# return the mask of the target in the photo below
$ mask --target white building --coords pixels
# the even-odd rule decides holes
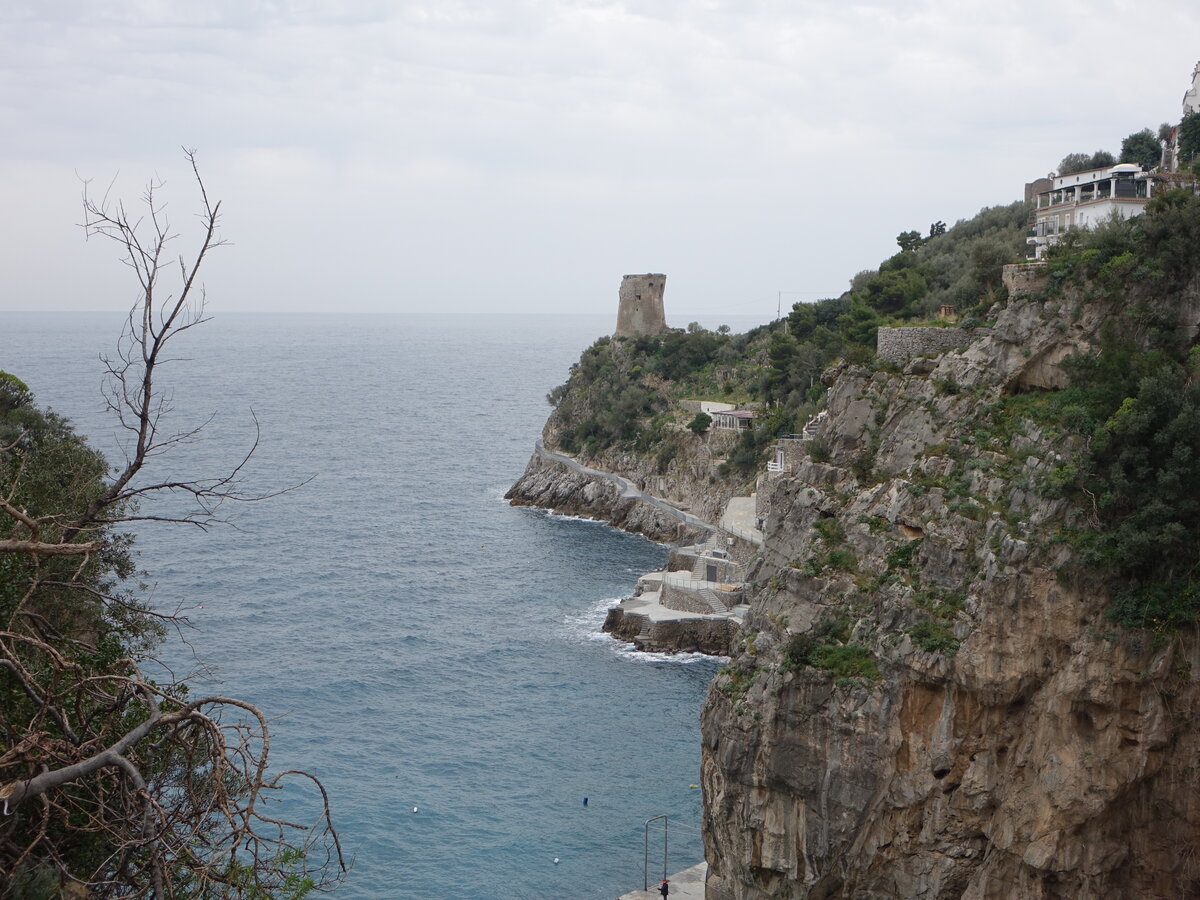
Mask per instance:
[[[1200,61],[1193,70],[1193,80],[1190,87],[1185,93],[1182,103],[1182,117],[1184,118],[1193,113],[1200,112]],[[1175,172],[1179,167],[1179,124],[1172,128],[1164,150],[1162,167],[1164,171]]]
[[[1200,111],[1200,62],[1198,62],[1193,72],[1193,81],[1191,86],[1184,96],[1182,105],[1183,115],[1186,116],[1190,113]]]
[[[1140,214],[1152,195],[1152,178],[1136,164],[1125,163],[1053,178],[1052,187],[1036,195],[1035,226],[1028,231],[1027,243],[1031,246],[1031,258],[1042,259],[1047,248],[1057,242],[1061,235],[1072,228],[1084,226],[1093,227],[1114,217],[1126,219]]]

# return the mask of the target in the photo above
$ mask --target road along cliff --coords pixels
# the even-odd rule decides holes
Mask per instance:
[[[680,544],[689,542],[715,531],[715,526],[669,502],[646,492],[629,479],[616,473],[584,465],[572,457],[546,448],[543,440],[539,438],[525,472],[504,496],[514,505],[541,507],[561,514],[600,519],[623,530],[642,534],[661,543]]]

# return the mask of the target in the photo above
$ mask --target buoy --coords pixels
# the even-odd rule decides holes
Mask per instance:
[[[583,799],[583,805],[586,806],[588,805],[588,797],[585,796]]]
[[[412,811],[414,814],[418,812],[418,807],[416,806],[414,806]]]
[[[690,784],[689,787],[691,789],[698,789],[698,785],[696,784]]]
[[[553,861],[555,865],[559,864],[559,858],[555,857]]]

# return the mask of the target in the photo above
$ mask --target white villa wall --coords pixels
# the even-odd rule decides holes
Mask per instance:
[[[1200,111],[1200,62],[1198,62],[1193,73],[1193,81],[1191,86],[1184,96],[1182,106],[1183,115],[1186,116],[1190,113]]]
[[[1138,201],[1104,200],[1078,206],[1075,211],[1075,225],[1082,227],[1094,227],[1109,220],[1115,215],[1124,220],[1140,214],[1145,208],[1145,201]]]
[[[1112,166],[1107,166],[1054,178],[1053,190],[1081,186],[1099,181],[1105,181],[1109,179]]]

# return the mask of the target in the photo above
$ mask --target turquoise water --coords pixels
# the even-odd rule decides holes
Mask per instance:
[[[632,590],[637,574],[662,566],[665,548],[607,527],[510,507],[500,498],[522,470],[548,411],[543,398],[594,338],[612,326],[607,317],[222,316],[192,332],[177,353],[188,358],[165,369],[180,428],[217,413],[200,440],[184,447],[168,466],[187,474],[222,474],[254,438],[250,408],[261,422],[261,444],[246,471],[248,489],[263,492],[308,482],[274,499],[226,510],[236,528],[142,527],[141,559],[161,609],[183,604],[197,627],[166,647],[165,658],[178,672],[213,666],[222,691],[257,703],[273,716],[273,764],[316,771],[331,791],[336,824],[355,867],[338,895],[350,898],[609,898],[642,885],[643,821],[670,814],[670,869],[699,862],[698,712],[717,663],[710,659],[637,655],[598,632],[606,607]],[[121,319],[105,314],[0,314],[0,367],[25,379],[43,403],[70,417],[116,460],[115,432],[102,413],[98,354],[112,347]],[[661,842],[650,865],[661,867]]]

